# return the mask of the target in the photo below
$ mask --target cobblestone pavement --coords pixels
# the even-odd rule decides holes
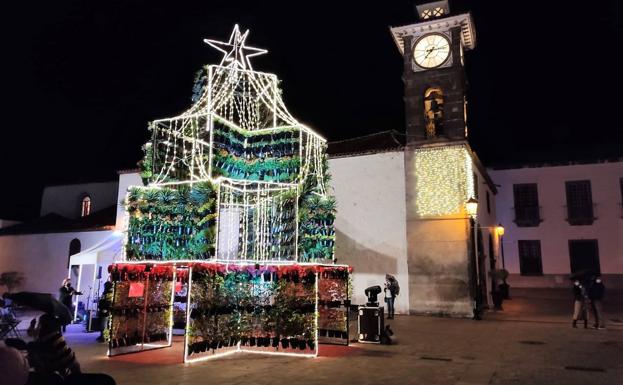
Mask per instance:
[[[433,385],[438,384],[464,385],[491,384],[546,384],[551,385],[620,384],[623,373],[623,296],[612,293],[605,305],[607,312],[607,330],[571,329],[570,318],[571,305],[568,291],[537,291],[513,290],[513,300],[504,302],[504,311],[486,313],[483,321],[402,315],[388,321],[395,332],[393,345],[376,345],[352,343],[350,347],[321,345],[319,357],[315,359],[243,354],[231,355],[220,359],[189,364],[182,364],[182,338],[176,337],[173,347],[111,358],[106,357],[106,346],[95,342],[98,333],[84,333],[82,325],[71,325],[66,336],[68,343],[75,351],[84,371],[109,373],[120,385],[159,384],[288,384],[415,384]],[[353,321],[350,336],[355,337],[356,325]]]

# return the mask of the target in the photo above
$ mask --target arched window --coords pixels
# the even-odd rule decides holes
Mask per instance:
[[[68,261],[67,263],[69,269],[70,260],[70,257],[75,254],[79,253],[81,250],[81,243],[79,239],[75,238],[76,239],[71,240],[69,247]]]
[[[432,139],[443,135],[443,106],[444,102],[442,90],[437,87],[433,87],[426,90],[424,97],[425,126],[427,139]]]
[[[90,196],[86,195],[82,200],[81,205],[81,217],[87,216],[90,214],[91,208],[91,200]]]

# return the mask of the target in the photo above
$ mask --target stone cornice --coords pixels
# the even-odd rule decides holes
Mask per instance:
[[[464,48],[467,50],[475,48],[476,40],[475,28],[470,13],[467,13],[459,15],[436,19],[404,26],[396,27],[389,27],[395,42],[400,52],[404,55],[404,36],[417,36],[425,33],[446,30],[453,27],[461,26],[461,38]]]

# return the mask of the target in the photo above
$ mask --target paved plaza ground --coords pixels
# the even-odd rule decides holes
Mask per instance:
[[[238,354],[214,360],[190,364],[181,363],[183,341],[178,337],[172,348],[110,358],[105,357],[106,345],[93,342],[96,336],[79,331],[80,325],[73,325],[67,336],[85,371],[109,373],[121,385],[138,384],[344,384],[527,384],[609,384],[619,384],[623,378],[623,308],[620,295],[612,295],[606,306],[608,310],[608,330],[572,329],[569,314],[571,306],[568,292],[528,291],[515,290],[511,301],[505,302],[503,312],[487,312],[483,321],[403,315],[389,321],[395,332],[395,345],[353,344],[349,347],[321,345],[320,356],[314,359]],[[355,329],[350,335],[355,338]]]

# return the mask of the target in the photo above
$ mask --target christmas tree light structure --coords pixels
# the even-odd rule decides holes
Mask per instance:
[[[214,357],[216,352],[257,351],[267,353],[317,355],[318,330],[328,318],[339,321],[340,338],[347,340],[347,312],[339,309],[348,305],[348,267],[334,265],[334,233],[335,200],[327,191],[328,179],[325,139],[295,119],[285,107],[276,75],[253,71],[249,58],[268,51],[244,45],[250,31],[241,33],[236,24],[228,42],[204,41],[224,54],[220,64],[206,66],[195,90],[195,101],[191,108],[177,116],[150,122],[151,140],[144,145],[145,157],[142,163],[142,176],[147,186],[131,187],[127,195],[128,227],[125,248],[125,263],[110,266],[117,287],[114,304],[119,308],[130,307],[133,289],[155,287],[171,290],[171,301],[181,284],[188,285],[187,320],[185,360]],[[113,311],[110,348],[132,351],[145,349],[150,305],[144,300],[131,306],[142,308],[143,321],[137,322],[129,338],[119,322],[128,315]],[[161,324],[154,336],[171,344],[171,336]],[[162,310],[160,320],[171,319],[171,312]],[[164,295],[160,295],[156,309],[164,309]],[[159,268],[154,282],[153,265]]]

